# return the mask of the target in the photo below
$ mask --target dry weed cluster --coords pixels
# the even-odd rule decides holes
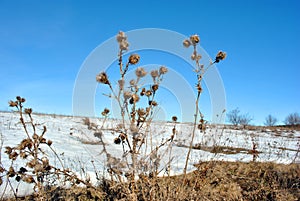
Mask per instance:
[[[36,200],[284,200],[295,200],[299,198],[300,178],[299,165],[294,164],[289,166],[251,162],[253,163],[208,162],[199,164],[196,171],[189,173],[187,171],[192,149],[199,148],[203,149],[208,148],[200,144],[195,144],[194,140],[197,129],[204,134],[208,126],[199,106],[200,95],[203,91],[202,82],[205,73],[215,64],[226,58],[226,53],[222,51],[218,52],[214,60],[207,67],[200,63],[202,57],[197,50],[200,40],[199,35],[194,35],[183,41],[183,46],[187,48],[192,47],[191,60],[195,61],[194,71],[196,76],[196,96],[194,122],[185,162],[185,166],[181,176],[171,176],[172,147],[177,136],[178,117],[172,116],[172,126],[169,137],[165,139],[158,145],[153,146],[151,127],[158,104],[156,97],[160,90],[161,84],[169,70],[163,65],[147,73],[144,67],[135,67],[135,78],[127,81],[126,76],[130,67],[138,65],[141,58],[138,54],[132,54],[127,57],[125,53],[129,48],[129,43],[126,34],[120,31],[116,37],[119,46],[118,61],[119,77],[117,81],[117,89],[111,84],[114,83],[106,72],[100,72],[96,77],[96,81],[100,84],[108,87],[111,93],[108,97],[115,100],[121,112],[121,123],[114,128],[115,139],[111,142],[123,148],[119,156],[112,155],[107,147],[103,130],[104,126],[110,115],[110,109],[105,108],[101,113],[103,118],[102,125],[96,125],[88,118],[84,118],[83,122],[89,129],[94,131],[94,136],[100,140],[102,150],[101,154],[105,155],[106,161],[105,165],[109,178],[100,177],[96,174],[99,181],[99,186],[92,186],[88,179],[79,178],[75,172],[69,169],[65,168],[60,158],[52,147],[52,141],[45,137],[47,130],[45,126],[41,129],[37,127],[32,117],[32,109],[23,107],[25,99],[18,96],[15,101],[10,101],[9,105],[19,112],[20,122],[24,129],[25,137],[18,146],[12,147],[6,146],[5,151],[11,162],[10,167],[4,167],[0,162],[0,185],[11,186],[11,179],[32,184],[35,194],[22,198],[18,197],[18,189],[14,189],[15,199]],[[48,156],[44,149],[51,150],[60,162],[59,167],[50,164]],[[259,153],[254,142],[252,150],[243,150],[253,153],[253,162]],[[143,83],[144,76],[151,76],[153,82],[145,87]],[[161,154],[169,155],[169,160],[166,166],[161,163]],[[217,152],[228,147],[215,146],[211,151]],[[18,169],[13,168],[15,163],[24,164]],[[159,176],[162,171],[168,173],[163,177]],[[3,192],[0,199],[4,198],[5,192]],[[229,150],[233,152],[239,150]]]

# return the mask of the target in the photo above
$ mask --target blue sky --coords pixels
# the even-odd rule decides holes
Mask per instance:
[[[294,112],[300,112],[300,95],[299,91],[300,81],[300,62],[298,58],[300,54],[300,28],[299,24],[300,14],[300,2],[296,0],[281,1],[277,0],[229,1],[157,1],[52,1],[13,1],[0,0],[0,110],[10,110],[7,106],[8,101],[18,95],[28,98],[28,105],[40,112],[66,114],[72,114],[72,95],[75,80],[82,64],[86,58],[97,46],[113,36],[120,30],[127,31],[144,28],[158,28],[172,30],[188,36],[195,33],[199,34],[201,39],[201,45],[212,58],[217,51],[221,49],[227,52],[228,56],[225,61],[217,65],[225,86],[228,111],[238,107],[242,113],[249,113],[253,118],[252,123],[259,125],[263,123],[265,117],[269,114],[276,116],[281,123],[288,114]],[[204,93],[203,102],[204,108],[209,107],[208,95]],[[104,102],[97,96],[98,105],[95,109],[100,110]]]

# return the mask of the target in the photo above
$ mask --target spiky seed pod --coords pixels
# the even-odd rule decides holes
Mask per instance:
[[[157,76],[158,78],[159,73],[158,70],[152,70],[150,74],[151,74],[151,75],[154,80]]]
[[[14,107],[18,106],[18,102],[14,101],[12,101],[12,100],[8,102],[9,106],[10,107]]]
[[[53,142],[50,140],[48,140],[47,143],[48,146],[51,146]]]
[[[21,167],[18,172],[19,174],[23,174],[28,171],[27,170],[27,169],[23,167]]]
[[[11,147],[7,146],[4,148],[6,149],[5,152],[7,154],[11,154],[13,149]]]
[[[121,143],[121,139],[118,137],[114,139],[114,143],[116,144],[120,144]]]
[[[39,137],[35,132],[32,137],[34,140],[39,139]]]
[[[190,36],[190,40],[192,43],[194,45],[200,42],[200,37],[199,36],[195,34],[195,35]]]
[[[165,74],[169,71],[168,70],[165,66],[161,66],[159,70],[159,73],[161,74]]]
[[[126,135],[123,133],[122,132],[119,136],[122,141],[124,141],[126,139]]]
[[[183,41],[183,46],[187,48],[190,47],[191,43],[190,40],[186,39]]]
[[[129,84],[132,86],[134,86],[136,82],[135,81],[134,79],[133,79],[129,81]]]
[[[137,64],[139,62],[140,58],[141,57],[137,54],[134,54],[130,55],[129,59],[129,63],[133,65]]]
[[[130,104],[137,103],[139,100],[140,99],[138,95],[137,94],[133,94],[130,100]]]
[[[141,96],[145,95],[146,91],[145,87],[144,89],[143,87],[140,93],[140,97]]]
[[[219,51],[216,56],[215,61],[215,63],[220,63],[218,62],[225,59],[227,55],[226,52],[220,51]]]
[[[0,166],[0,173],[2,173],[6,170],[4,168]]]
[[[35,182],[33,177],[31,176],[26,176],[22,178],[23,181],[27,183],[34,183]]]
[[[107,74],[104,72],[99,73],[96,77],[96,81],[103,84],[110,84]]]
[[[27,100],[25,98],[21,98],[21,101],[19,102],[23,103]]]
[[[158,105],[159,104],[155,101],[149,101],[149,105],[155,106],[154,107]]]
[[[143,108],[139,108],[137,112],[139,116],[144,116],[146,113],[144,109]]]
[[[140,78],[141,78],[147,75],[147,73],[143,67],[138,67],[135,72],[136,76]]]
[[[29,156],[25,153],[27,152],[20,152],[20,158],[25,159]]]
[[[159,86],[158,84],[154,84],[153,86],[152,84],[152,90],[155,92],[158,90]]]
[[[127,41],[123,41],[119,43],[119,47],[122,51],[123,50],[127,51],[129,46],[129,43]]]
[[[27,114],[32,114],[32,108],[25,108],[24,112]]]
[[[10,170],[7,172],[7,176],[10,177],[14,177],[16,174],[12,166],[8,169]]]
[[[202,92],[202,88],[199,82],[196,86],[198,92],[201,93]]]
[[[18,153],[14,151],[14,153],[13,151],[10,155],[9,153],[9,159],[14,160],[16,160],[18,156]]]
[[[132,93],[129,91],[125,91],[123,94],[124,99],[127,100],[132,97]]]
[[[177,118],[178,120],[177,116],[172,116],[172,121],[177,122]]]
[[[121,42],[128,39],[127,38],[127,37],[123,31],[119,31],[119,32],[116,37],[118,43],[119,42],[120,43]]]
[[[45,143],[47,142],[45,138],[41,137],[39,137],[39,139],[40,143],[46,144]]]
[[[16,100],[19,101],[21,101],[22,98],[20,96],[16,96]]]
[[[33,168],[36,164],[36,160],[33,159],[27,163],[26,166],[30,167],[28,168]]]
[[[102,116],[107,116],[109,114],[110,110],[106,108],[101,112]]]
[[[152,95],[152,91],[151,90],[147,90],[145,93],[146,96],[149,97]]]

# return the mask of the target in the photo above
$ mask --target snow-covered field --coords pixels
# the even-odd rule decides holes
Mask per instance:
[[[278,163],[283,163],[300,162],[300,155],[296,155],[299,149],[300,137],[300,131],[282,130],[278,129],[273,131],[267,129],[259,128],[252,130],[241,129],[237,130],[233,129],[227,129],[222,126],[208,126],[206,132],[202,133],[197,129],[194,143],[195,147],[201,147],[201,149],[193,149],[191,154],[188,171],[192,171],[195,167],[192,165],[202,161],[215,160],[238,161],[252,161],[253,155],[248,153],[253,149],[253,144],[257,145],[258,156],[257,161],[270,161]],[[40,129],[38,134],[42,132],[42,128],[45,124],[47,130],[45,137],[53,141],[52,146],[63,161],[65,167],[68,167],[83,177],[90,177],[91,181],[96,183],[95,172],[95,167],[99,174],[106,174],[106,159],[104,154],[101,154],[102,146],[99,142],[99,138],[94,136],[95,132],[83,123],[83,117],[75,117],[52,115],[33,115],[34,120]],[[171,145],[157,153],[160,159],[160,169],[164,170],[171,158],[171,174],[179,174],[183,172],[187,153],[192,131],[192,124],[188,123],[182,123],[176,125],[177,132],[172,147],[171,157],[170,154]],[[18,113],[12,113],[0,112],[0,126],[1,142],[6,146],[14,146],[19,144],[22,139],[26,138],[24,131],[19,119]],[[146,156],[149,151],[153,149],[171,136],[174,123],[153,122],[148,133],[148,137],[144,149],[141,149],[141,154]],[[120,122],[116,120],[109,119],[103,126],[103,138],[109,153],[114,157],[118,158],[122,162],[123,149],[122,145],[114,144],[114,139],[119,135],[114,130]],[[20,184],[18,194],[24,194],[32,192],[32,186],[25,184]],[[4,167],[9,167],[10,162],[2,147],[1,154],[1,160]],[[59,166],[58,161],[52,152],[48,151],[50,163]],[[104,119],[90,118],[91,122],[95,125],[101,126]],[[0,188],[0,196],[4,189],[3,184]],[[213,147],[219,147],[218,151],[213,151]],[[167,171],[161,171],[162,176]],[[15,164],[16,170],[19,164]]]

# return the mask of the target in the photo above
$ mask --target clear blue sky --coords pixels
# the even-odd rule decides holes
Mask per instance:
[[[83,62],[93,49],[106,40],[113,36],[120,30],[127,31],[143,28],[159,28],[172,30],[188,36],[195,33],[199,34],[201,39],[201,45],[212,57],[220,48],[228,53],[227,60],[217,65],[225,86],[227,102],[227,112],[239,106],[241,112],[250,114],[254,119],[252,123],[261,125],[268,114],[276,116],[280,122],[291,112],[300,112],[300,62],[299,58],[300,52],[300,0],[264,0],[242,1],[238,0],[220,1],[201,0],[189,1],[113,1],[18,1],[0,0],[0,110],[10,110],[7,106],[8,101],[18,95],[26,97],[29,101],[28,105],[40,112],[67,114],[72,114],[72,96],[74,83],[78,72]]]

